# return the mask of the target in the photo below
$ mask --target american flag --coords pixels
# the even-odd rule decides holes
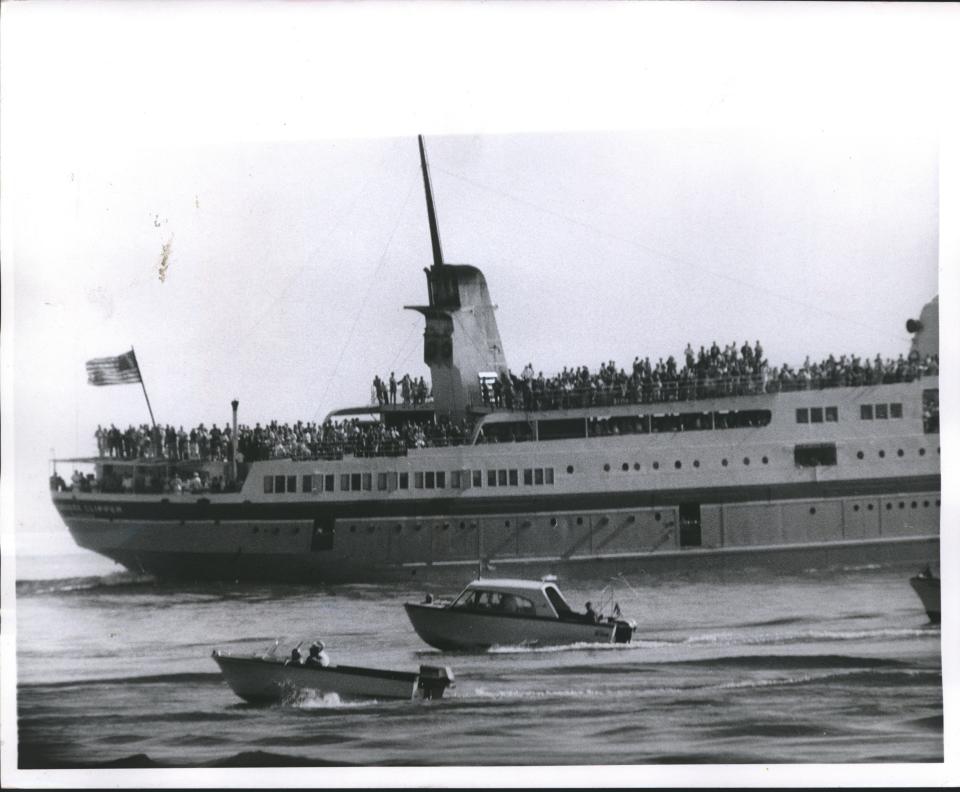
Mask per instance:
[[[88,377],[88,384],[99,386],[142,382],[138,365],[134,351],[130,351],[119,356],[93,359],[86,362],[86,369]]]

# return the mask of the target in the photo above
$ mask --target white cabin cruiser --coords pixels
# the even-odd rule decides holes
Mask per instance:
[[[417,634],[427,643],[442,650],[465,650],[486,649],[492,646],[551,645],[586,642],[599,643],[629,643],[637,624],[622,618],[589,612],[584,614],[574,612],[562,595],[552,577],[537,581],[514,579],[475,579],[452,601],[405,603],[404,607]]]
[[[235,656],[215,649],[211,656],[217,663],[230,687],[238,696],[251,703],[272,703],[281,702],[300,693],[314,692],[320,695],[334,693],[344,699],[370,698],[385,699],[441,698],[446,688],[453,684],[454,676],[450,668],[422,665],[417,673],[340,665],[318,666],[301,665],[281,658],[270,656],[245,655]]]

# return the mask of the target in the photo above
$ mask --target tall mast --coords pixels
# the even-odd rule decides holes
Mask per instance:
[[[418,135],[418,140],[424,184],[432,248],[434,266],[439,267],[443,265],[443,258],[434,206],[429,175],[422,135]]]

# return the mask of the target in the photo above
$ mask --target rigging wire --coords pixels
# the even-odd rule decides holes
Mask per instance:
[[[336,377],[346,352],[350,345],[355,331],[374,287],[377,283],[377,277],[383,267],[393,240],[403,218],[416,182],[412,179],[410,186],[398,213],[397,218],[371,276],[344,343],[341,348],[337,361],[332,372],[326,379],[326,385],[319,401],[312,420],[316,421],[320,414],[330,388]]]
[[[857,325],[875,332],[881,332],[885,337],[902,341],[904,336],[890,334],[889,328],[880,331],[878,326],[855,320],[846,315],[836,313],[817,305],[800,300],[725,273],[715,271],[697,263],[658,249],[636,240],[597,227],[580,219],[494,187],[489,186],[463,175],[435,165],[437,170],[471,185],[553,216],[607,238],[634,246],[656,256],[715,277],[776,298],[850,324]]]

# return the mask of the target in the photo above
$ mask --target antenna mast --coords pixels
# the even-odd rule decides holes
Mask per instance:
[[[434,265],[438,267],[443,266],[443,258],[438,228],[434,206],[428,169],[422,135],[418,135],[419,148],[425,191]]]

